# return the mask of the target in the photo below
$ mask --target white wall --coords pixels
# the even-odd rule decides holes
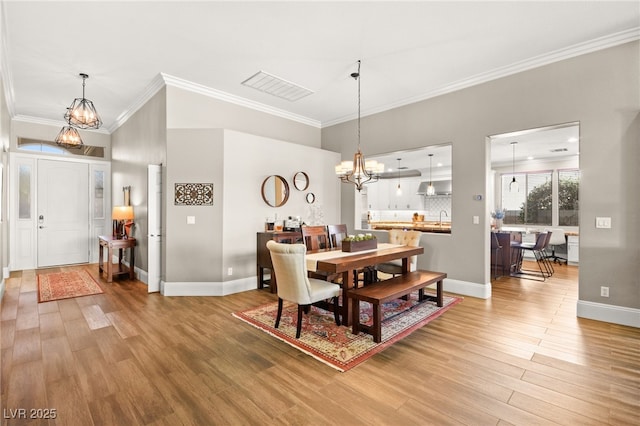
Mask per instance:
[[[167,295],[220,295],[256,288],[256,233],[264,230],[265,217],[301,216],[303,220],[309,220],[312,206],[306,203],[305,194],[313,191],[317,200],[313,207],[322,209],[326,223],[339,223],[339,182],[333,174],[333,166],[339,162],[339,154],[315,148],[225,129],[169,129],[167,139],[167,225],[166,240],[167,254],[166,273],[163,293]],[[175,206],[173,196],[174,183],[214,183],[214,206]],[[270,175],[281,175],[289,182],[290,194],[287,204],[278,208],[269,207],[261,197],[261,183]],[[293,175],[299,171],[305,171],[311,183],[306,191],[297,191],[292,184]],[[195,224],[189,226],[186,222],[187,216],[195,216]]]

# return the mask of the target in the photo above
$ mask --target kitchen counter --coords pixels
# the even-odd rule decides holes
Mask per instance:
[[[426,222],[401,222],[386,221],[382,222],[369,222],[371,229],[378,230],[403,229],[425,232],[438,233],[444,233],[451,234],[451,222],[444,222],[440,225],[439,222],[430,221]]]

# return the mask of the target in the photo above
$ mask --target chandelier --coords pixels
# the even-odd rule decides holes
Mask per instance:
[[[75,148],[79,149],[83,146],[83,142],[77,130],[70,126],[64,126],[60,131],[56,137],[55,140],[56,143],[66,148]]]
[[[79,129],[97,129],[102,125],[102,121],[99,116],[94,106],[92,101],[85,98],[85,86],[86,80],[89,76],[84,73],[79,73],[83,80],[82,87],[82,98],[75,98],[71,105],[67,110],[64,117],[68,124]]]
[[[350,75],[358,82],[358,105],[357,128],[357,151],[354,155],[353,161],[344,161],[335,166],[335,172],[339,179],[344,183],[351,183],[355,185],[357,190],[360,192],[364,184],[377,181],[380,173],[384,172],[384,164],[378,162],[374,160],[366,161],[360,149],[360,141],[361,101],[360,78],[360,69],[361,61],[358,59],[358,71]]]

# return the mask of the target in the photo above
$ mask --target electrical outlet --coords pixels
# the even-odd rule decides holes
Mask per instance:
[[[228,274],[230,277],[233,273],[233,271],[232,267],[229,267],[228,270]]]
[[[601,286],[601,297],[609,297],[609,287],[603,286]]]

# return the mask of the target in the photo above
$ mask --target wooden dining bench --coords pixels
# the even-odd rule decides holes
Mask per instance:
[[[417,289],[419,302],[433,298],[424,294],[424,288],[432,284],[437,283],[436,296],[436,302],[439,307],[443,307],[443,279],[447,277],[446,273],[421,270],[417,270],[385,280],[370,284],[366,286],[348,291],[348,296],[351,300],[352,306],[352,332],[355,336],[361,331],[367,332],[373,336],[374,342],[379,343],[381,339],[382,313],[381,304],[408,295]],[[360,325],[360,313],[359,304],[361,300],[371,303],[373,307],[373,326]]]

